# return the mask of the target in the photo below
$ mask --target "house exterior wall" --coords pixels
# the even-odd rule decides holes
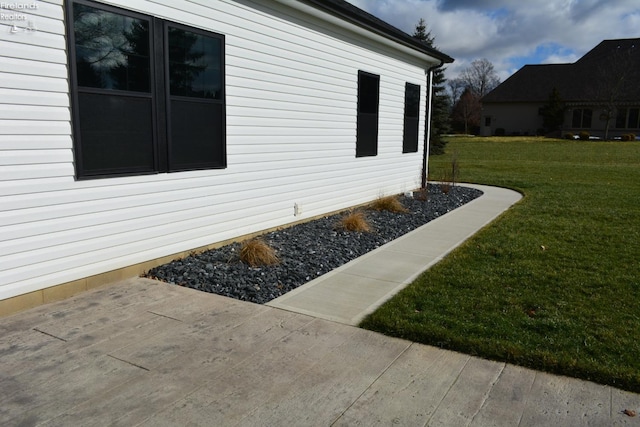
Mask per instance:
[[[543,118],[538,114],[539,108],[543,105],[522,103],[516,104],[488,103],[483,105],[482,111],[480,132],[481,136],[491,136],[496,135],[496,129],[504,129],[504,135],[537,135],[538,129],[543,127]]]
[[[563,134],[572,134],[577,136],[583,131],[588,133],[591,137],[611,139],[619,139],[624,135],[629,134],[640,135],[640,106],[631,103],[617,107],[607,122],[607,111],[601,106],[590,104],[573,103],[566,109],[563,130]],[[590,126],[581,126],[574,123],[573,116],[575,110],[582,111],[589,110],[591,117],[591,121]]]
[[[425,111],[425,70],[430,64],[359,34],[273,1],[232,1],[112,0],[101,2],[225,35],[226,63],[226,168],[136,176],[81,180],[75,177],[63,0],[40,0],[37,9],[21,12],[38,30],[33,32],[20,23],[18,32],[10,33],[11,22],[0,22],[0,267],[0,300],[307,218],[373,200],[380,195],[398,193],[415,188],[419,182]],[[378,156],[359,158],[355,156],[358,69],[380,75]],[[406,82],[421,86],[419,147],[417,152],[402,154],[404,92]],[[294,216],[294,203],[301,207],[302,215]]]

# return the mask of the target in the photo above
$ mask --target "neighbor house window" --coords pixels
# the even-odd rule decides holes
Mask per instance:
[[[406,82],[405,87],[404,123],[403,144],[403,153],[418,152],[418,147],[419,114],[420,96],[420,86]]]
[[[68,2],[69,48],[76,170],[77,178],[85,178],[225,167],[224,36],[121,9],[85,1]]]
[[[356,157],[373,156],[377,156],[378,138],[378,120],[379,98],[379,87],[380,77],[377,75],[359,71],[358,76],[357,124],[356,135]]]
[[[628,109],[619,109],[616,115],[616,128],[625,129],[636,129],[640,128],[640,108],[630,108]]]
[[[592,109],[573,109],[572,126],[574,128],[591,128],[592,118]]]

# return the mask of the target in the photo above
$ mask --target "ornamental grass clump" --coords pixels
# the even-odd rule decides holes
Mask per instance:
[[[371,209],[379,211],[387,211],[397,213],[405,213],[409,212],[407,208],[402,205],[397,196],[385,196],[377,199],[370,205]]]
[[[336,226],[336,229],[347,231],[356,232],[370,232],[371,228],[363,212],[359,211],[355,211],[347,214],[342,217]]]
[[[243,243],[240,250],[239,256],[241,261],[253,267],[275,265],[279,263],[279,260],[274,249],[261,239],[253,239]]]

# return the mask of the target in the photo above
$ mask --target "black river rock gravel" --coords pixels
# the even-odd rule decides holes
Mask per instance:
[[[219,248],[192,255],[155,268],[148,272],[147,276],[171,283],[242,300],[263,304],[284,294],[319,276],[328,272],[415,229],[436,218],[479,197],[483,192],[468,187],[454,186],[445,195],[439,185],[429,185],[427,201],[401,196],[400,200],[410,213],[395,213],[362,209],[373,231],[365,233],[336,230],[336,225],[343,214],[332,215],[264,234],[260,237],[274,248],[280,261],[279,265],[262,267],[251,267],[238,259],[241,243],[235,243]]]

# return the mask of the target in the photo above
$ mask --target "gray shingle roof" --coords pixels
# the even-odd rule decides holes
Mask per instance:
[[[530,102],[545,102],[554,87],[558,89],[564,102],[595,102],[610,93],[614,84],[621,83],[615,99],[619,102],[633,102],[640,103],[640,38],[629,39],[605,40],[573,64],[526,65],[485,96],[481,103]]]

